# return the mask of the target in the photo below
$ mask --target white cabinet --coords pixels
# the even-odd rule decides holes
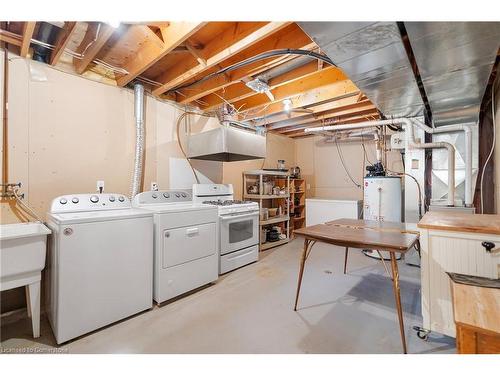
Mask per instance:
[[[451,272],[491,278],[500,278],[500,235],[421,228],[421,245],[422,253],[421,266],[422,288],[422,303],[423,325],[425,329],[455,337],[455,326],[453,316],[450,285],[450,281],[446,272]],[[483,241],[493,242],[496,246],[492,252],[488,252],[482,245]]]
[[[343,218],[358,219],[361,217],[362,205],[362,200],[339,200],[315,198],[306,198],[306,225],[309,226],[320,224],[330,221]]]

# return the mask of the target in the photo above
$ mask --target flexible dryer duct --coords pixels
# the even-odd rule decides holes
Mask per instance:
[[[140,84],[135,84],[134,89],[134,112],[136,128],[136,137],[135,152],[134,167],[131,191],[131,199],[140,192],[142,183],[143,173],[144,140],[144,87]]]

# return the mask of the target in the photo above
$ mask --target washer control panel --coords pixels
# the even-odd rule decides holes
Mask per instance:
[[[144,192],[140,193],[133,198],[133,204],[134,206],[146,204],[159,204],[166,203],[187,202],[192,201],[192,193],[190,189],[186,189],[184,190],[175,190],[153,191]]]
[[[95,194],[71,194],[58,197],[52,201],[50,212],[53,213],[73,212],[84,211],[103,210],[114,209],[124,209],[132,207],[130,199],[122,194],[105,193],[101,194],[93,193]]]

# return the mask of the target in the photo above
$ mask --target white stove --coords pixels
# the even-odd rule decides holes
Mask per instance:
[[[158,304],[215,281],[218,277],[218,210],[213,206],[193,203],[190,190],[172,190],[168,191],[150,191],[141,193],[135,196],[132,203],[134,207],[145,209],[153,212],[154,226],[154,269],[153,298]]]
[[[259,224],[259,205],[255,202],[234,200],[234,192],[232,184],[195,184],[193,187],[193,202],[209,206],[214,206],[218,208],[219,222],[219,244],[220,254],[219,273],[222,274],[256,261],[258,260]]]

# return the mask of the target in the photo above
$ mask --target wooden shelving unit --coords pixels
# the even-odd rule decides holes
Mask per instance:
[[[291,204],[290,213],[291,223],[290,227],[291,231],[291,236],[293,239],[293,231],[296,229],[301,228],[305,226],[305,218],[306,214],[305,201],[306,181],[302,178],[294,178],[290,180],[290,200]]]
[[[291,233],[291,222],[290,217],[291,209],[290,178],[288,172],[261,170],[252,170],[243,172],[243,199],[258,201],[261,212],[263,208],[278,208],[281,206],[283,213],[279,216],[270,217],[266,220],[260,220],[259,246],[261,251],[285,244],[289,242]],[[278,241],[270,242],[263,242],[262,233],[263,227],[280,226],[282,233],[286,234],[286,238]],[[264,182],[271,182],[276,186],[285,191],[285,194],[264,194]],[[259,194],[252,194],[248,193],[249,186],[257,184]]]

